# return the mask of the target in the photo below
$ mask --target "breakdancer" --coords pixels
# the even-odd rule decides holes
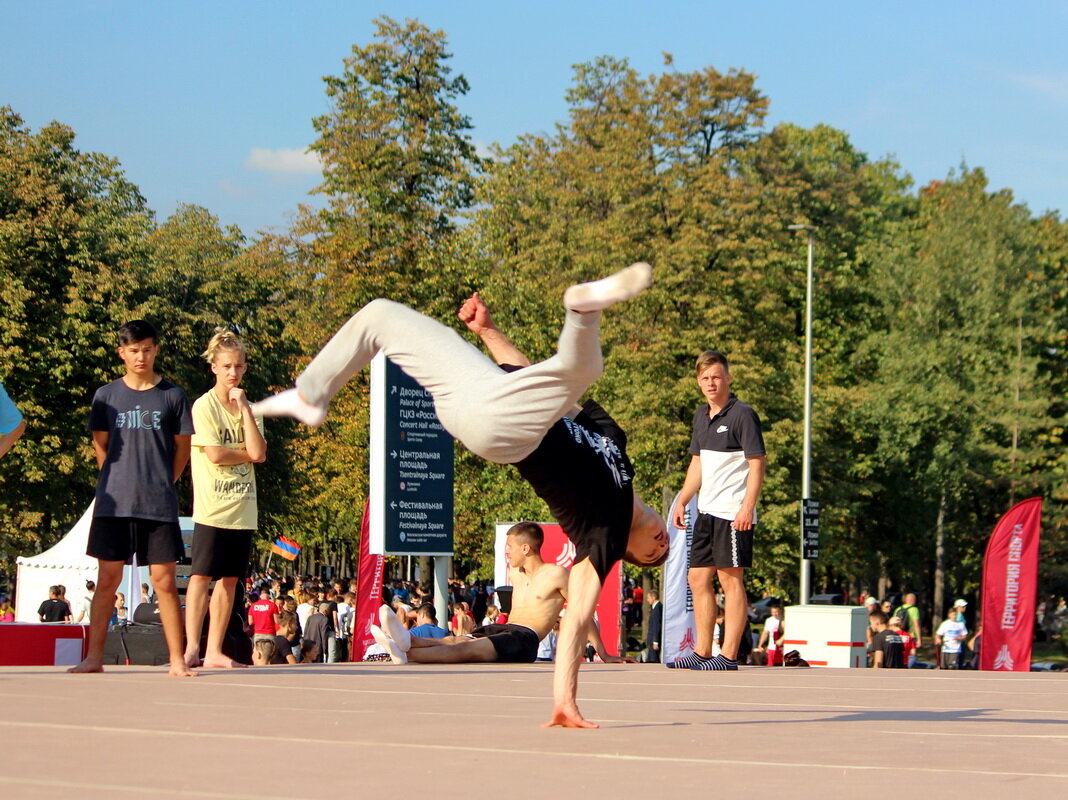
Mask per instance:
[[[605,576],[621,558],[645,567],[662,563],[668,551],[664,519],[632,494],[633,470],[625,452],[626,436],[611,417],[590,401],[573,418],[569,416],[580,396],[604,368],[599,339],[599,315],[604,308],[636,296],[650,284],[652,268],[640,262],[602,280],[571,286],[564,294],[565,320],[555,356],[530,366],[493,323],[477,294],[460,310],[461,319],[475,332],[502,366],[495,365],[451,329],[400,304],[378,298],[347,321],[296,380],[296,387],[252,406],[255,414],[293,417],[314,427],[323,423],[331,398],[381,351],[433,396],[438,419],[446,430],[476,454],[496,463],[513,464],[547,505],[576,547],[576,561],[568,579],[568,611],[561,626],[554,680],[554,708],[547,726],[598,727],[581,716],[576,701],[578,671],[588,630]]]

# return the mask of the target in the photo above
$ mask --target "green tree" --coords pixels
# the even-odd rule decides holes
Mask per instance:
[[[402,24],[384,16],[376,21],[376,41],[364,47],[354,46],[352,55],[345,59],[343,75],[324,78],[331,111],[313,121],[319,136],[310,148],[322,160],[324,181],[317,191],[326,197],[327,208],[304,216],[299,232],[312,238],[306,255],[325,280],[320,282],[323,301],[339,320],[373,297],[424,288],[426,297],[435,297],[441,287],[451,285],[439,274],[443,264],[432,255],[436,247],[446,245],[456,228],[456,217],[473,201],[473,178],[479,162],[468,134],[472,123],[455,107],[455,101],[469,90],[464,76],[452,76],[444,34],[410,20]]]
[[[878,432],[877,456],[886,488],[880,499],[890,511],[879,520],[885,541],[892,543],[901,577],[914,583],[923,580],[929,564],[930,600],[937,618],[944,606],[946,588],[959,592],[976,588],[986,539],[996,518],[1007,509],[1021,476],[1029,470],[1034,434],[1045,426],[1048,403],[1037,375],[1036,353],[1024,341],[1041,335],[1039,252],[1029,214],[1005,191],[990,194],[982,170],[963,169],[960,175],[929,186],[921,193],[918,214],[890,232],[888,238],[873,248],[873,281],[882,323],[871,335],[861,359],[875,359],[876,369],[867,399],[871,429]]]
[[[1068,225],[1055,214],[1047,214],[1033,221],[1034,232],[1039,245],[1040,265],[1032,280],[1042,288],[1037,297],[1035,317],[1047,321],[1032,337],[1021,337],[1021,349],[1037,361],[1037,372],[1033,378],[1045,391],[1047,424],[1043,429],[1036,430],[1025,448],[1033,454],[1033,458],[1015,459],[1011,471],[1013,494],[1016,499],[1035,493],[1044,495],[1042,552],[1040,560],[1040,594],[1068,597],[1068,426],[1066,422],[1068,389]]]
[[[152,320],[164,335],[160,369],[195,397],[212,383],[205,364],[198,356],[216,325],[232,325],[248,340],[254,367],[248,386],[254,396],[289,383],[296,346],[284,336],[293,274],[280,242],[268,238],[249,247],[237,229],[223,229],[207,210],[187,205],[156,229],[137,189],[124,178],[116,159],[77,151],[72,130],[55,122],[34,135],[9,108],[0,114],[0,349],[4,353],[0,374],[28,418],[29,430],[23,442],[0,465],[6,480],[21,487],[0,497],[0,516],[8,546],[15,552],[31,551],[47,544],[82,512],[91,497],[97,473],[84,426],[94,389],[122,374],[115,353],[115,331],[124,322],[140,316]],[[283,518],[289,488],[284,449],[263,471],[266,519]]]

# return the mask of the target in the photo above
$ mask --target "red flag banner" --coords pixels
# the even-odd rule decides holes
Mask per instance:
[[[370,625],[377,622],[377,614],[382,602],[382,589],[385,559],[383,555],[370,554],[369,543],[370,533],[369,529],[370,503],[365,503],[360,535],[355,616],[351,658],[352,661],[361,661],[367,649],[374,641],[370,631]]]
[[[982,587],[982,634],[980,646],[980,670],[1029,671],[1030,667],[1037,588],[1037,574],[1042,498],[1031,498],[1016,505],[999,520],[988,544],[984,560]]]

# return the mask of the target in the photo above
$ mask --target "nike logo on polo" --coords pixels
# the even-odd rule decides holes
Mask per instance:
[[[725,425],[720,425],[718,429],[717,428],[716,433],[720,433],[727,432],[729,428]]]

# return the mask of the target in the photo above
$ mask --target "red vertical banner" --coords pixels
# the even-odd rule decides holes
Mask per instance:
[[[361,661],[367,649],[374,641],[370,631],[371,624],[376,623],[378,610],[382,602],[382,590],[384,566],[384,556],[370,553],[369,543],[370,531],[369,519],[370,515],[370,503],[366,502],[361,525],[357,579],[356,605],[351,657],[351,661]]]
[[[999,520],[989,541],[985,555],[982,581],[980,670],[1029,671],[1030,667],[1037,589],[1037,578],[1042,498],[1031,498],[1016,505]]]

